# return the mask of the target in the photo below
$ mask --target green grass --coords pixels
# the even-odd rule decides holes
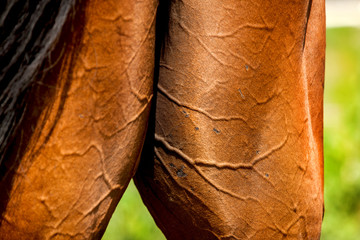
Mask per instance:
[[[326,67],[324,123],[325,177],[325,215],[321,240],[349,240],[360,239],[360,29],[340,28],[327,30],[327,44]],[[116,210],[104,236],[103,240],[138,240],[147,239],[156,240],[165,239],[154,223],[150,215],[145,208],[133,183],[131,183]]]
[[[157,227],[154,222],[154,221],[144,205],[136,188],[132,180],[128,187],[116,209],[104,235],[102,239],[105,240],[161,240],[165,238],[161,232]]]
[[[360,239],[360,29],[342,28],[327,30],[327,44],[325,88],[324,130],[325,176],[325,214],[322,235],[322,240],[349,240]]]

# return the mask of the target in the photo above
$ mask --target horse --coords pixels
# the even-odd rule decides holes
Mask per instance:
[[[323,214],[323,106],[325,39],[325,0],[290,1],[182,0],[105,1],[85,0],[41,0],[31,5],[29,1],[13,0],[6,3],[0,11],[0,66],[0,154],[0,239],[100,239],[114,210],[132,177],[144,202],[158,226],[168,239],[319,239]]]

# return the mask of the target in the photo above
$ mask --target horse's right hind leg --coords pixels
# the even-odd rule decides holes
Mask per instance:
[[[161,55],[155,119],[149,139],[145,144],[143,156],[135,180],[143,200],[154,217],[156,222],[168,239],[319,239],[323,212],[322,131],[322,107],[325,45],[325,25],[324,0],[303,1],[261,0],[244,1],[234,0],[171,0],[168,33],[165,37]]]

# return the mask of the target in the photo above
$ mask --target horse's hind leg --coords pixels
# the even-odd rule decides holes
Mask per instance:
[[[146,142],[135,182],[145,203],[168,239],[319,239],[323,210],[322,139],[322,108],[325,40],[324,0],[302,1],[277,1],[257,0],[253,1],[173,0],[170,7],[169,27],[160,61],[160,66],[153,140]]]
[[[25,120],[20,129],[5,162],[5,166],[8,170],[1,182],[1,216],[0,239],[83,239],[100,238],[118,201],[121,197],[136,169],[146,130],[152,96],[153,84],[156,1],[90,1],[86,2],[82,13],[72,26],[67,25],[67,35],[61,39],[67,39],[74,43],[71,33],[82,32],[75,44],[59,50],[63,57],[56,65],[59,69],[59,74],[49,73],[41,86],[35,88],[38,94],[32,96],[29,100],[30,115],[42,111],[36,123]],[[57,78],[53,99],[49,105],[45,92],[53,80],[48,78]],[[26,141],[26,149],[19,153],[18,147]],[[59,42],[60,49],[64,42]]]

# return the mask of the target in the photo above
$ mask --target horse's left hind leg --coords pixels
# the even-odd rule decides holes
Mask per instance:
[[[41,108],[43,112],[31,135],[24,135],[33,123],[25,121],[18,135],[18,140],[29,141],[26,149],[18,159],[16,146],[22,143],[15,143],[13,151],[6,160],[9,170],[0,183],[1,192],[0,203],[2,207],[0,222],[0,239],[85,239],[100,238],[105,229],[110,217],[136,169],[146,130],[152,96],[154,60],[154,43],[156,8],[156,1],[127,1],[88,1],[83,16],[84,25],[77,26],[72,31],[84,30],[77,46],[71,46],[65,52],[62,59],[54,100],[53,104],[46,104],[47,99],[43,99],[39,106],[31,106],[33,111],[37,111]],[[20,162],[18,166],[11,168],[10,159],[14,162]],[[47,77],[55,77],[52,73]]]

